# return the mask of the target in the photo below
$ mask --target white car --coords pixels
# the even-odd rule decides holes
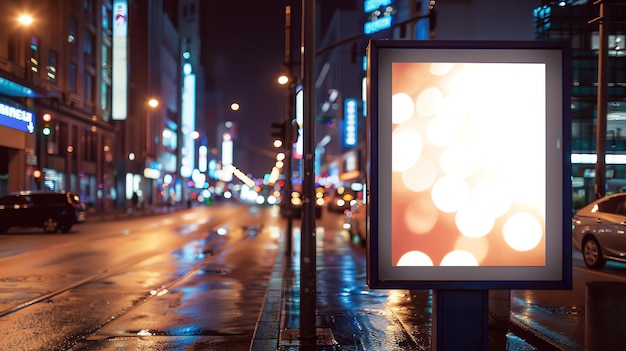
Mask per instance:
[[[603,267],[607,260],[626,262],[626,193],[619,193],[596,200],[577,211],[572,220],[573,228],[572,236],[573,248],[581,252],[585,263],[589,268],[598,269]]]

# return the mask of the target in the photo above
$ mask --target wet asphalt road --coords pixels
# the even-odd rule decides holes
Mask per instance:
[[[294,220],[294,257],[283,262],[284,238],[279,239],[279,233],[285,228],[284,221],[269,208],[227,206],[220,212],[202,212],[199,217],[193,215],[198,209],[177,212],[178,218],[158,217],[128,221],[120,228],[114,229],[119,223],[104,221],[79,226],[69,235],[50,236],[32,232],[0,235],[0,350],[250,350],[268,350],[290,351],[299,349],[295,335],[299,327],[299,222]],[[325,214],[317,224],[317,316],[315,324],[324,334],[323,350],[430,350],[432,295],[430,291],[372,290],[366,286],[365,249],[341,229],[342,215]],[[544,328],[544,336],[557,336],[571,347],[564,350],[578,350],[581,346],[581,313],[575,317],[547,312],[550,308],[565,303],[578,314],[585,280],[598,279],[598,274],[576,269],[576,291],[513,291],[511,316],[524,323]],[[544,350],[542,342],[531,344],[507,330],[489,330],[489,350],[529,351]],[[271,304],[275,309],[272,327],[262,330],[260,316]],[[85,278],[89,273],[100,272],[101,277],[88,284],[80,284],[58,292],[58,288]],[[623,268],[610,266],[599,276],[606,279],[622,274]],[[282,262],[287,266],[285,279],[277,275],[276,265]],[[269,296],[277,281],[279,295],[275,302],[270,301]],[[7,314],[10,307],[29,301],[33,303]],[[138,255],[141,259],[130,265],[122,265]],[[541,315],[547,316],[545,320],[532,319]],[[225,235],[217,234],[219,228],[225,229]],[[576,329],[569,329],[577,319]],[[265,337],[264,343],[254,343]]]
[[[0,283],[0,350],[248,350],[263,303],[271,270],[276,256],[279,217],[268,209],[258,212],[257,208],[225,205],[221,207],[202,208],[126,221],[102,221],[78,225],[71,233],[47,236],[34,230],[8,233],[0,237]]]

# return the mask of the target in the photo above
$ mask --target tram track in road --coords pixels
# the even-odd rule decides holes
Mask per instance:
[[[141,218],[133,222],[126,222],[121,226],[94,233],[95,225],[83,227],[83,232],[90,235],[73,234],[62,236],[56,242],[52,241],[45,244],[23,244],[24,249],[19,250],[19,254],[0,257],[1,266],[0,283],[13,285],[18,290],[25,282],[30,284],[21,296],[32,298],[10,305],[8,301],[20,299],[0,289],[0,317],[10,314],[25,307],[58,295],[63,292],[96,280],[101,280],[114,275],[142,261],[177,249],[189,242],[203,238],[213,229],[225,224],[230,212],[213,214],[201,211],[175,213],[164,218],[152,218],[148,224]],[[105,256],[95,264],[81,258],[102,255],[94,249],[100,247],[109,247],[114,245],[118,246],[121,254],[113,254],[120,261],[108,267],[101,266],[103,262],[113,262]],[[89,273],[89,269],[69,269],[65,267],[94,267],[96,271]],[[153,239],[165,244],[159,247],[148,245]],[[138,246],[151,247],[145,250],[133,250]],[[61,271],[53,266],[60,264],[65,266]],[[120,244],[128,246],[122,248]]]
[[[197,236],[185,238],[193,240],[186,240],[181,246],[180,242],[177,247],[156,251],[147,252],[141,255],[133,257],[123,263],[100,272],[81,279],[29,300],[10,308],[0,312],[0,318],[11,314],[33,305],[62,294],[78,287],[94,282],[99,281],[128,272],[133,268],[148,260],[153,259],[157,256],[168,254],[173,251],[180,250],[189,243],[202,239]],[[225,226],[217,225],[214,229],[210,231],[207,237],[213,239],[205,244],[205,250],[209,255],[204,256],[204,259],[195,264],[192,268],[183,273],[182,275],[168,283],[163,285],[164,287],[171,286],[191,275],[216,258],[222,251],[247,237],[243,235],[236,241],[227,246],[218,247],[216,242],[225,237],[218,231]],[[243,228],[242,230],[252,230],[249,228]]]
[[[150,252],[135,257],[107,270],[76,281],[8,309],[0,312],[0,322],[7,318],[26,320],[36,319],[44,311],[51,309],[51,315],[55,305],[68,309],[68,314],[78,314],[85,313],[85,306],[92,303],[85,303],[85,296],[89,297],[90,291],[99,290],[101,285],[111,284],[111,280],[128,282],[141,280],[124,278],[133,275],[141,276],[147,267],[163,264],[179,264],[165,262],[172,259],[173,252],[184,251],[185,246],[192,245],[197,248],[197,252],[201,257],[183,264],[183,269],[176,269],[176,276],[169,276],[150,287],[137,285],[129,287],[124,286],[116,287],[118,291],[132,291],[132,296],[127,296],[124,303],[112,304],[113,308],[105,313],[99,310],[98,323],[82,324],[80,333],[76,332],[62,336],[57,336],[55,340],[63,340],[65,347],[53,349],[67,349],[81,340],[86,339],[110,323],[131,312],[152,299],[166,293],[218,259],[225,251],[234,249],[248,238],[252,238],[258,234],[262,225],[256,226],[241,226],[231,225],[228,234],[218,234],[218,228],[226,227],[226,223],[213,225],[211,229],[199,238],[187,236],[187,240],[174,247],[160,252]],[[0,342],[0,349],[4,348]],[[77,304],[74,309],[72,304]]]

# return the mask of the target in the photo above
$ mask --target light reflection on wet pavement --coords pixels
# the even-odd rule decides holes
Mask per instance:
[[[267,228],[246,228],[230,228],[228,235],[209,234],[205,239],[193,242],[172,253],[173,258],[167,262],[154,262],[153,266],[144,269],[181,275],[208,257],[207,263],[194,271],[184,279],[158,294],[107,324],[91,336],[75,345],[71,350],[227,350],[231,351],[248,350],[267,289],[267,285],[277,252],[278,244]],[[224,244],[233,237],[244,238],[237,245],[231,246]],[[173,263],[175,270],[164,268]]]
[[[317,238],[317,271],[316,328],[332,329],[332,335],[337,344],[326,349],[357,350],[430,350],[430,333],[432,301],[430,291],[412,292],[404,290],[370,290],[366,283],[366,265],[361,248],[355,247],[350,243],[348,233],[341,231],[325,231],[318,227]],[[291,288],[285,299],[285,319],[282,323],[284,328],[289,329],[299,328],[300,303],[299,292],[299,279],[292,274],[289,283]],[[294,243],[295,256],[291,263],[295,272],[299,271],[299,237],[296,233]],[[288,342],[282,342],[280,350],[297,350]]]

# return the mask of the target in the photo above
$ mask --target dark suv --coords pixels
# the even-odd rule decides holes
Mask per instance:
[[[80,206],[80,201],[77,201],[76,194],[65,192],[55,192],[21,191],[23,192],[14,193],[0,197],[0,233],[5,233],[9,228],[16,227],[41,227],[46,233],[69,232],[74,224],[84,217],[84,208]]]

